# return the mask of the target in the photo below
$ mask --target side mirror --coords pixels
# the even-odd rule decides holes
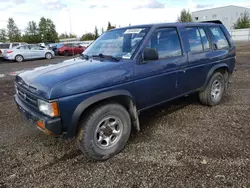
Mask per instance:
[[[152,48],[146,48],[144,51],[143,56],[143,60],[145,61],[147,61],[152,60],[150,61],[154,60],[158,60],[159,58],[157,50]]]

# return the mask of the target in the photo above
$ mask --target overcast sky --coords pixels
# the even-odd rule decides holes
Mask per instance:
[[[108,20],[109,21],[118,27],[123,26],[148,23],[169,22],[175,22],[181,9],[188,8],[192,11],[221,6],[230,5],[236,5],[250,8],[250,0],[173,0],[0,0],[0,28],[5,28],[8,17],[13,17],[16,23],[21,30],[24,31],[28,21],[35,20],[37,23],[42,16],[52,19],[56,25],[56,28],[59,33],[67,32],[71,31],[77,35],[81,35],[87,32],[93,32],[95,25],[101,29],[103,26],[106,30]],[[70,27],[70,23],[69,18],[71,18],[71,23],[72,27]]]

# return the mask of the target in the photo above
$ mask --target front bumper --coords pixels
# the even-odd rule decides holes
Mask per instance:
[[[18,109],[26,118],[28,120],[33,124],[40,130],[46,133],[46,134],[58,136],[62,135],[62,129],[61,118],[57,117],[58,118],[50,118],[41,114],[41,113],[36,112],[36,111],[27,105],[16,95],[14,96],[14,100],[18,108]],[[38,121],[43,123],[44,127],[42,128],[37,125],[37,123]]]

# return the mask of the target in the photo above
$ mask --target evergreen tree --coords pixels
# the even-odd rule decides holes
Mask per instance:
[[[45,42],[53,42],[57,41],[58,37],[58,33],[56,31],[55,25],[51,19],[45,19],[43,16],[40,20],[39,25],[39,33],[42,41]]]
[[[184,9],[183,9],[180,14],[180,17],[178,17],[178,22],[192,22],[192,18],[191,14],[188,10]]]
[[[17,42],[21,41],[21,31],[20,31],[15,23],[13,18],[9,18],[7,22],[7,35],[9,39],[10,42]]]
[[[250,21],[249,14],[246,12],[243,14],[244,15],[239,18],[234,26],[235,29],[239,29],[250,28]]]
[[[0,29],[0,42],[6,42],[7,40],[7,33],[5,29]]]

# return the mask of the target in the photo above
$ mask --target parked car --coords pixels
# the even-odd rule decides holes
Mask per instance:
[[[58,55],[58,50],[64,45],[60,43],[55,43],[50,45],[50,49],[54,51],[55,55]]]
[[[3,57],[4,51],[5,50],[13,48],[20,45],[26,44],[28,43],[21,43],[16,42],[12,43],[4,43],[0,44],[0,57]]]
[[[4,59],[9,60],[14,60],[18,62],[21,62],[25,60],[32,59],[44,58],[49,59],[53,58],[55,55],[53,51],[36,45],[23,45],[7,50],[4,51]]]
[[[33,121],[38,128],[46,133],[67,138],[75,136],[79,149],[95,160],[105,160],[119,153],[124,147],[130,136],[131,129],[140,130],[138,114],[153,107],[183,96],[198,93],[200,102],[205,105],[211,106],[218,105],[221,101],[228,86],[229,80],[234,70],[236,57],[235,46],[229,33],[222,24],[208,23],[171,23],[167,24],[155,24],[134,26],[116,29],[108,31],[102,35],[84,51],[80,57],[47,67],[39,68],[21,73],[15,77],[16,94],[14,98],[18,108],[29,119]]]
[[[79,45],[80,45],[87,48],[92,42],[93,44],[93,41],[78,41],[80,42]]]
[[[71,55],[80,54],[87,48],[84,46],[79,45],[81,44],[75,43],[70,43],[66,44],[62,44],[64,45],[60,47],[57,52],[58,52],[59,55],[62,55],[66,56]]]

